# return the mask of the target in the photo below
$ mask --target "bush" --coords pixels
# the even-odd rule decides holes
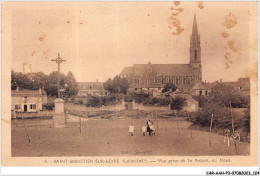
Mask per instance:
[[[86,105],[88,107],[101,107],[103,104],[102,98],[100,97],[94,96],[90,96],[92,97],[89,97],[87,102]]]
[[[177,88],[174,84],[170,83],[167,83],[164,88],[163,87],[162,93],[164,93],[168,91],[173,91],[174,92]]]
[[[55,106],[55,104],[53,103],[49,103],[51,102],[43,104],[43,110],[53,110]]]
[[[244,132],[250,133],[250,109],[246,109],[248,110],[245,110],[245,114],[244,118],[243,129]]]
[[[75,98],[77,99],[74,99],[74,103],[77,104],[82,105],[83,104],[83,100],[79,98]]]
[[[198,100],[199,106],[200,107],[204,107],[205,105],[209,100],[209,98],[201,95],[197,95],[199,96],[193,96],[192,98],[196,100],[197,102]]]
[[[170,103],[170,106],[172,110],[175,110],[180,111],[183,107],[184,103],[186,100],[186,98],[179,96],[178,96],[174,98],[173,97]]]
[[[158,105],[162,106],[166,106],[170,104],[171,100],[170,102],[170,99],[166,98],[168,99],[164,98],[160,98],[158,104]]]

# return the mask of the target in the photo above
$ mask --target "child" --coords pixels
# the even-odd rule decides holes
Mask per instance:
[[[152,131],[151,134],[154,135],[155,135],[155,129],[153,125],[151,125],[149,126]]]
[[[145,136],[145,132],[147,132],[147,127],[145,126],[142,127],[143,136]]]
[[[131,136],[133,136],[134,130],[134,126],[131,124],[129,127],[129,132]]]

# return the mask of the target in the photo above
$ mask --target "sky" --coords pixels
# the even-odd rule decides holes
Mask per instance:
[[[78,82],[105,81],[120,73],[124,67],[136,64],[145,64],[149,61],[153,64],[189,64],[189,47],[194,15],[195,12],[201,41],[202,79],[210,82],[221,79],[225,81],[234,81],[241,77],[247,76],[248,72],[256,63],[255,53],[257,53],[257,13],[257,2],[205,2],[201,3],[191,2],[182,2],[178,3],[170,2],[13,2],[12,7],[12,68],[16,71],[23,72],[23,64],[25,64],[25,70],[29,72],[29,63],[33,72],[41,71],[47,74],[57,70],[57,64],[51,60],[56,59],[59,53],[66,62],[61,63],[61,72],[66,73],[72,70]],[[179,32],[175,33],[177,29],[184,29]],[[173,17],[176,22],[171,22]]]

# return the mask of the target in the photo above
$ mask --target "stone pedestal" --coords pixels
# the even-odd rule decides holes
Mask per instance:
[[[57,98],[57,100],[56,98],[54,102],[55,104],[55,113],[53,117],[53,125],[55,128],[60,127],[65,127],[65,120],[64,105],[64,100],[59,98]]]

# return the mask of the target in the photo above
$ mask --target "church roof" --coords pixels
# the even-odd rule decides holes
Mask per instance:
[[[120,75],[141,75],[139,76],[154,75],[152,74],[159,76],[185,76],[198,75],[199,73],[199,69],[194,69],[188,64],[134,64],[134,66],[132,67],[125,67],[123,70]]]
[[[133,67],[125,67],[120,74],[121,75],[132,75],[133,73]]]

